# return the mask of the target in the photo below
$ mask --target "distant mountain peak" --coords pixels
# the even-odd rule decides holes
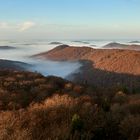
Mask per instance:
[[[104,46],[104,48],[109,48],[112,47],[110,48],[115,47],[122,46],[126,46],[126,45],[115,42],[112,42]]]
[[[140,41],[136,41],[138,40],[134,41],[130,41],[129,43],[140,43]]]
[[[60,45],[54,48],[55,49],[60,50],[71,46],[64,44],[62,45]]]

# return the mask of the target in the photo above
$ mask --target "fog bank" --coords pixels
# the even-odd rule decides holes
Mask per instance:
[[[4,42],[0,42],[0,46],[12,46],[17,48],[15,49],[8,49],[10,50],[3,49],[5,50],[0,49],[0,59],[10,60],[23,62],[31,65],[27,70],[34,72],[38,72],[44,75],[45,76],[51,75],[58,76],[64,78],[68,76],[70,74],[78,70],[81,66],[82,65],[78,62],[68,62],[62,61],[64,62],[53,61],[41,59],[32,58],[29,56],[31,56],[38,53],[47,51],[57,46],[55,45],[49,44],[49,42],[33,42],[35,43],[29,42],[10,42],[6,41]]]

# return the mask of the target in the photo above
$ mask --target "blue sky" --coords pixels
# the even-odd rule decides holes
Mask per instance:
[[[40,39],[107,39],[112,39],[130,38],[134,39],[140,37],[140,20],[139,16],[140,12],[140,0],[0,0],[0,38],[5,39],[23,38]]]

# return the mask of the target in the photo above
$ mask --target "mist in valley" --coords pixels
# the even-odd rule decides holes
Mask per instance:
[[[0,59],[16,61],[23,62],[31,65],[29,66],[31,67],[27,67],[27,70],[35,72],[34,71],[41,73],[45,76],[51,75],[58,76],[64,78],[68,77],[71,74],[77,72],[79,72],[79,70],[82,65],[81,63],[77,62],[64,62],[66,61],[60,62],[59,60],[59,62],[36,58],[30,57],[33,56],[33,55],[48,51],[52,49],[61,44],[66,44],[72,46],[78,46],[76,47],[86,46],[98,49],[103,48],[103,46],[111,42],[114,42],[111,40],[73,40],[65,41],[67,40],[62,41],[58,41],[38,40],[16,40],[12,41],[6,40],[1,40],[0,42],[0,46],[7,46],[14,47],[14,49],[0,49]],[[131,44],[132,43],[127,43],[131,41],[129,40],[115,40],[115,42],[127,44]]]
[[[65,78],[69,75],[75,72],[79,72],[78,71],[81,66],[82,65],[78,62],[70,62],[62,61],[64,62],[52,61],[43,59],[35,58],[31,57],[32,55],[47,51],[57,46],[55,44],[51,44],[48,42],[33,42],[35,43],[29,42],[21,42],[1,41],[0,44],[0,46],[11,46],[16,48],[14,49],[0,49],[0,59],[7,60],[17,61],[22,62],[29,64],[30,64],[30,66],[25,68],[29,71],[36,72],[38,72],[46,76],[50,75],[57,76],[64,78]]]

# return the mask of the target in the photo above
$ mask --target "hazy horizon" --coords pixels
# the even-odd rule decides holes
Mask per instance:
[[[9,0],[1,0],[0,9],[0,39],[51,39],[55,40],[64,39],[98,39],[135,39],[135,40],[140,38],[140,21],[138,17],[138,13],[140,13],[139,4],[140,6],[140,1],[136,0],[119,0],[115,1],[109,0],[72,0],[68,1],[64,0],[26,0],[22,1],[16,0],[13,1]]]

